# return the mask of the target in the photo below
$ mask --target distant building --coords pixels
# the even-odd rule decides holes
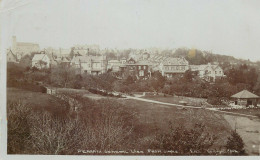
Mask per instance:
[[[47,54],[35,54],[32,60],[32,67],[35,67],[39,69],[48,68],[50,67],[50,63],[51,61],[49,57],[48,58]]]
[[[165,60],[161,62],[159,67],[162,74],[162,75],[167,77],[170,78],[177,74],[182,74],[186,72],[189,68],[189,64],[187,60],[184,58],[166,58],[168,59],[163,59]],[[160,57],[159,59],[161,59]]]
[[[190,65],[191,72],[192,71],[198,71],[198,73],[199,77],[211,82],[215,82],[215,80],[220,78],[224,77],[224,73],[222,68],[218,65],[213,65],[209,63],[210,64],[204,65]]]
[[[7,62],[9,62],[18,63],[17,56],[13,53],[11,49],[8,49],[7,52],[7,58],[6,56]]]
[[[108,63],[107,67],[108,71],[110,68],[112,72],[116,72],[120,71],[120,67],[122,63],[118,60],[109,60]]]
[[[145,60],[146,60],[150,58],[150,54],[146,52],[144,54],[143,52],[142,59]]]
[[[17,42],[16,37],[17,36],[13,36],[12,39],[12,47],[11,49],[13,53],[17,56],[18,61],[24,56],[28,54],[31,54],[33,52],[39,52],[40,50],[39,44],[32,43],[22,42]]]
[[[74,55],[76,54],[77,56],[78,54],[82,56],[87,55],[100,53],[100,49],[99,45],[76,45],[72,48],[74,48],[73,51]]]
[[[129,58],[131,59],[128,59],[126,63],[122,65],[125,66],[124,71],[129,75],[134,76],[138,79],[146,79],[151,76],[150,66],[151,64],[146,61],[140,61],[136,62],[133,58]]]
[[[124,64],[128,61],[127,60],[124,56],[124,58],[121,58],[120,61],[123,65]]]
[[[70,60],[66,57],[59,57],[54,60],[58,63],[57,64],[61,65],[65,67],[69,67],[70,65]]]
[[[106,56],[88,56],[84,55],[86,56],[74,56],[70,63],[70,65],[75,67],[76,68],[80,69],[80,73],[86,73],[96,75],[98,75],[106,72],[107,68],[107,61]]]

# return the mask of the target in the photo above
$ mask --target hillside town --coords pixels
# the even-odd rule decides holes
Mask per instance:
[[[100,50],[98,45],[77,45],[71,48],[74,49],[56,49],[49,48],[45,49],[40,49],[39,44],[30,43],[24,42],[17,42],[16,38],[17,37],[13,36],[12,46],[7,52],[7,62],[19,63],[22,57],[26,56],[33,54],[33,56],[30,63],[32,68],[43,69],[47,69],[55,66],[60,65],[76,68],[77,72],[81,74],[85,73],[93,75],[98,75],[103,74],[109,72],[117,72],[126,73],[136,77],[138,79],[147,79],[151,76],[153,72],[158,71],[165,77],[170,78],[176,75],[180,75],[184,74],[188,69],[194,72],[198,72],[200,78],[210,82],[214,82],[218,79],[225,77],[223,69],[217,64],[210,64],[212,63],[197,65],[192,65],[183,57],[179,57],[175,58],[158,54],[154,52],[144,51],[136,51],[130,52],[127,57],[116,57],[112,59],[106,55],[107,50]],[[120,54],[120,52],[116,50],[115,54]]]

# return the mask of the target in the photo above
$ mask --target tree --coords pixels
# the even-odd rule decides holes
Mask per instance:
[[[67,88],[69,84],[73,83],[73,82],[75,78],[75,69],[71,67],[58,65],[58,66],[52,69],[51,74],[51,82],[52,84],[61,85],[61,86]]]
[[[124,84],[128,85],[131,84],[135,82],[135,78],[134,80],[133,76],[129,75],[125,81],[124,80]]]
[[[69,55],[70,59],[72,59],[74,55],[74,53],[75,47],[72,47]]]
[[[196,75],[197,77],[198,72],[194,72],[189,69],[189,70],[186,71],[183,76],[183,80],[186,82],[192,82],[195,77]]]
[[[229,136],[226,144],[226,147],[229,154],[236,155],[244,155],[245,153],[244,147],[244,143],[242,139],[238,133],[237,133],[235,129],[234,131],[232,131],[230,138]]]
[[[30,56],[28,55],[24,55],[26,56],[22,57],[19,63],[22,67],[26,68],[27,67],[31,67],[31,60],[32,60]]]
[[[153,90],[157,92],[164,87],[166,79],[162,75],[159,71],[155,71],[157,72],[154,72],[151,78],[150,78],[148,83],[150,87],[151,86],[153,89]]]

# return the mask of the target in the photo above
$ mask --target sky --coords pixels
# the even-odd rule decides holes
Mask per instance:
[[[69,48],[77,44],[98,44],[102,48],[116,48],[120,49],[137,48],[146,48],[155,47],[168,49],[184,47],[210,51],[214,53],[234,56],[238,58],[249,59],[253,61],[260,60],[260,0],[90,0],[2,0],[1,7],[1,34],[2,46],[6,47],[11,46],[11,42],[12,36],[16,36],[18,42],[34,42],[39,44],[41,48],[51,47],[58,48]]]

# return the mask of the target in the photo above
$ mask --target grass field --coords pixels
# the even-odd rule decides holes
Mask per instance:
[[[135,133],[138,133],[135,138],[140,138],[140,140],[144,141],[155,135],[157,131],[163,132],[169,129],[169,123],[171,122],[176,127],[180,125],[185,127],[189,129],[192,129],[196,123],[201,123],[206,125],[206,131],[213,135],[217,136],[217,140],[215,143],[214,148],[218,148],[226,143],[227,137],[230,135],[231,127],[223,117],[221,114],[216,114],[210,111],[201,109],[181,109],[173,106],[171,107],[163,105],[155,104],[147,102],[143,102],[135,100],[117,98],[113,98],[126,107],[127,107],[136,112],[137,120],[135,126]],[[8,88],[7,93],[7,97],[8,101],[15,101],[20,100],[25,103],[29,106],[35,106],[35,108],[40,109],[48,110],[56,112],[64,112],[62,109],[64,103],[59,99],[51,95],[44,93],[27,91],[13,88]],[[83,95],[90,94],[84,91]]]
[[[169,107],[162,105],[145,102],[135,100],[125,99],[118,99],[119,102],[133,108],[137,113],[139,121],[142,122],[142,126],[140,126],[140,133],[147,135],[151,135],[154,131],[159,130],[167,130],[169,127],[169,121],[175,126],[181,125],[187,128],[191,129],[197,123],[201,123],[205,124],[208,132],[217,136],[218,140],[215,144],[215,147],[223,146],[225,144],[227,137],[231,131],[231,127],[223,117],[222,115],[218,114],[214,114],[213,112],[201,109],[179,109],[175,107]]]
[[[59,93],[70,93],[79,94],[83,96],[84,97],[90,98],[94,100],[97,100],[103,98],[105,97],[97,94],[94,94],[88,91],[89,90],[79,89],[63,88],[58,88],[57,91]]]

